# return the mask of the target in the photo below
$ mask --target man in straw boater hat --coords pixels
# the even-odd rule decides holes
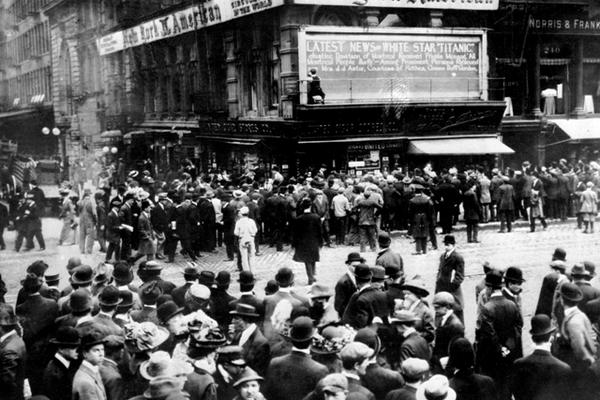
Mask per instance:
[[[75,373],[78,367],[77,358],[78,360],[78,349],[80,345],[80,338],[76,328],[64,326],[58,329],[54,337],[49,342],[58,349],[53,357],[45,367],[42,384],[43,388],[42,393],[52,399],[69,399],[72,395],[72,381]]]
[[[544,314],[539,314],[531,318],[531,328],[530,332],[534,345],[534,351],[529,355],[515,361],[511,375],[510,388],[515,400],[541,399],[556,400],[569,398],[569,379],[571,372],[570,366],[551,355],[551,344],[553,335],[556,330],[552,325],[550,318]]]
[[[184,386],[184,391],[190,394],[191,399],[217,400],[217,386],[213,377],[216,371],[216,361],[217,349],[226,344],[226,336],[217,328],[209,328],[205,327],[196,332],[190,333],[190,340],[187,354],[192,364],[194,371],[188,375],[187,380]]]
[[[20,400],[25,399],[23,395],[25,375],[25,365],[27,354],[25,344],[17,332],[18,322],[12,306],[5,304],[0,304],[0,360],[10,360],[10,362],[0,362],[0,393],[3,398],[9,400]]]
[[[276,399],[301,400],[310,392],[314,389],[320,379],[327,375],[328,371],[326,367],[311,359],[309,349],[314,333],[314,328],[312,320],[308,317],[302,316],[295,319],[292,323],[290,334],[290,340],[293,346],[291,353],[283,356],[272,359],[267,370],[265,382],[265,394],[268,399]]]
[[[268,341],[260,331],[257,325],[259,315],[253,306],[241,303],[237,303],[235,310],[230,311],[232,318],[233,333],[232,344],[239,345],[242,349],[242,355],[247,364],[260,374],[265,373],[270,361],[270,347]]]

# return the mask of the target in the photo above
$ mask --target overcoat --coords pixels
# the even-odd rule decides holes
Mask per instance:
[[[295,249],[293,260],[297,262],[305,262],[312,263],[320,261],[319,249],[323,244],[323,240],[321,232],[321,223],[318,214],[312,213],[305,213],[296,218],[294,224],[293,246]]]

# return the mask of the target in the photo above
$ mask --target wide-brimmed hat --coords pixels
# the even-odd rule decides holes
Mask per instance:
[[[542,336],[556,331],[556,327],[552,327],[551,319],[547,315],[543,314],[538,314],[533,316],[531,320],[531,330],[529,331],[532,336]]]
[[[256,281],[254,275],[251,271],[246,270],[239,272],[239,277],[238,282],[242,285],[251,285],[255,283]]]
[[[121,302],[119,289],[110,285],[103,288],[98,298],[99,300],[99,304],[105,306],[116,306]]]
[[[78,331],[74,327],[66,326],[61,326],[56,332],[54,337],[48,341],[60,348],[76,348],[80,346],[81,340]]]
[[[115,264],[112,275],[115,281],[118,285],[124,285],[128,284],[132,282],[134,277],[132,269],[128,263],[124,261],[120,261]]]
[[[8,304],[0,303],[0,326],[12,326],[17,325],[18,321],[13,307]]]
[[[560,287],[560,294],[563,299],[573,302],[580,302],[583,298],[583,294],[580,288],[576,284],[569,282],[564,282]]]
[[[373,275],[371,270],[369,266],[364,263],[363,263],[356,265],[356,266],[354,270],[354,274],[357,281],[362,282],[366,282],[371,280]]]
[[[238,379],[234,382],[232,386],[235,388],[237,388],[241,385],[246,382],[253,381],[262,381],[263,379],[262,377],[251,368],[250,367],[246,367],[238,377]]]
[[[444,375],[438,374],[439,375],[434,375],[421,385],[417,390],[415,394],[416,400],[456,400],[456,392],[450,387],[448,378]]]
[[[407,310],[404,309],[394,310],[393,316],[389,319],[390,323],[401,323],[399,324],[413,323],[419,320],[419,318],[414,312]]]
[[[256,312],[256,308],[254,306],[242,303],[237,303],[235,308],[236,309],[229,312],[230,315],[237,316],[252,318],[256,318],[260,315]]]
[[[179,314],[183,314],[184,308],[178,306],[175,302],[170,300],[164,303],[157,307],[157,318],[162,324],[166,324],[170,319]]]
[[[219,364],[230,364],[239,367],[245,367],[246,363],[243,357],[243,347],[236,345],[228,345],[217,348],[217,351]]]
[[[87,285],[91,283],[93,278],[93,272],[92,268],[88,265],[80,265],[74,269],[71,278],[71,283],[78,285]]]
[[[319,283],[314,283],[311,287],[308,293],[311,299],[322,298],[327,298],[331,297],[334,294],[330,287],[326,285]]]
[[[292,323],[290,330],[289,337],[292,342],[303,342],[311,340],[314,334],[314,327],[312,319],[308,317],[304,316],[300,316],[295,319]]]
[[[233,193],[233,197],[235,198],[239,198],[243,197],[244,193],[243,191],[239,190],[234,190]]]
[[[104,344],[106,335],[98,331],[94,330],[82,336],[80,344],[81,349],[86,350],[90,348],[100,344]]]
[[[290,268],[286,267],[281,267],[278,271],[275,277],[275,279],[279,286],[283,286],[286,287],[292,284],[294,280],[294,274],[292,270]]]
[[[28,273],[25,278],[26,279],[21,280],[21,284],[22,284],[24,290],[28,293],[34,293],[38,291],[41,287],[43,283],[43,281],[41,277],[33,273]]]
[[[570,274],[573,277],[582,278],[586,278],[591,277],[591,275],[589,271],[585,269],[584,265],[579,263],[574,265],[571,269]]]
[[[503,280],[502,272],[498,270],[492,270],[486,274],[485,279],[485,285],[492,288],[497,288],[497,289],[502,287],[502,278]]]
[[[423,280],[419,278],[414,278],[401,285],[401,289],[409,291],[413,293],[417,296],[422,298],[428,296],[429,292]]]
[[[517,267],[512,267],[511,265],[506,271],[504,275],[504,278],[506,282],[518,283],[522,283],[526,281],[523,278],[523,274],[521,269]]]
[[[320,334],[313,334],[310,350],[312,353],[325,355],[330,354],[338,354],[345,345],[353,340],[355,333],[352,329],[342,326],[326,326]]]
[[[190,343],[189,345],[190,349],[216,349],[221,346],[225,344],[227,340],[225,336],[219,328],[203,328],[197,331],[190,333]]]
[[[142,362],[139,367],[139,374],[145,379],[149,381],[154,378],[161,376],[175,376],[171,356],[165,351],[157,351],[150,354],[150,358],[147,360]]]
[[[382,344],[380,339],[376,331],[370,328],[366,327],[357,331],[355,336],[354,341],[363,343],[369,347],[374,351],[374,354],[378,354],[380,352]]]
[[[347,259],[345,263],[348,264],[350,264],[354,262],[364,263],[366,260],[357,252],[352,252],[348,254]]]
[[[70,294],[69,299],[69,306],[72,312],[81,313],[89,311],[92,309],[92,298],[90,294],[87,290],[79,288],[75,290]]]

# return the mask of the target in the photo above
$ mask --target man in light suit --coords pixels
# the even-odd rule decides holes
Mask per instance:
[[[83,360],[73,379],[72,400],[107,400],[105,389],[102,380],[99,369],[104,357],[104,338],[102,334],[98,332],[90,332],[82,337],[81,342],[81,348]]]
[[[533,353],[514,362],[510,379],[510,387],[515,400],[558,400],[568,398],[568,382],[571,372],[569,365],[561,361],[552,355],[550,351],[551,345],[551,337],[556,328],[552,326],[550,318],[544,314],[538,314],[532,318],[530,331],[535,348]]]
[[[454,235],[446,235],[444,239],[445,251],[440,258],[439,267],[436,282],[435,293],[444,291],[452,294],[455,299],[455,311],[456,315],[464,325],[463,306],[464,303],[462,291],[460,286],[464,279],[464,259],[455,249],[456,243]]]
[[[235,329],[232,344],[242,346],[242,356],[248,366],[255,370],[259,375],[264,376],[270,360],[270,347],[268,342],[258,328],[256,321],[259,315],[253,306],[241,303],[238,303],[235,310],[229,312],[232,317],[232,323]]]

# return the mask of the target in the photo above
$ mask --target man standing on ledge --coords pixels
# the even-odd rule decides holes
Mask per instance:
[[[441,255],[436,282],[435,293],[445,291],[451,293],[455,299],[455,313],[464,325],[463,306],[463,294],[460,286],[464,279],[464,259],[455,249],[456,244],[454,235],[445,235],[444,240],[445,252]]]

